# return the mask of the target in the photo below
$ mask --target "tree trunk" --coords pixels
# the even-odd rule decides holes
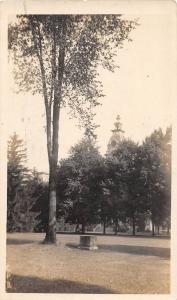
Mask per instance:
[[[76,234],[79,230],[79,223],[77,222],[75,229]]]
[[[134,237],[136,234],[136,228],[135,221],[135,217],[133,216],[132,223],[133,233],[132,233]]]
[[[116,218],[115,221],[115,230],[114,231],[115,235],[117,235],[118,229],[118,218]]]
[[[82,226],[82,232],[84,235],[85,231],[85,223],[83,221]]]
[[[156,235],[155,234],[155,225],[153,221],[152,222],[152,236]]]
[[[49,172],[49,214],[47,230],[45,238],[44,243],[56,243],[56,182],[57,172],[58,152],[58,142],[59,124],[60,104],[59,98],[58,97],[54,99],[53,110],[53,126],[52,147],[52,153],[50,153],[49,163],[50,167]]]
[[[160,233],[160,226],[158,224],[157,228],[158,236]]]
[[[47,145],[49,165],[49,215],[47,228],[44,243],[56,243],[56,177],[57,173],[58,151],[58,144],[59,122],[60,105],[62,101],[62,85],[64,69],[65,53],[66,24],[66,16],[63,16],[61,27],[61,38],[62,42],[59,46],[58,37],[56,31],[56,27],[55,18],[53,21],[53,32],[52,55],[52,78],[51,82],[50,97],[47,88],[47,82],[44,65],[43,58],[42,36],[39,24],[37,25],[33,22],[33,18],[31,18],[30,23],[31,24],[33,40],[35,47],[40,66],[42,80],[42,84],[45,107],[46,111],[47,139]],[[53,115],[52,112],[52,104],[53,106]],[[57,53],[57,48],[59,49],[58,54]]]
[[[106,232],[106,220],[104,220],[103,223],[103,233],[105,236]]]
[[[44,238],[44,243],[48,244],[53,243],[55,244],[56,242],[56,165],[54,169],[50,168],[49,181],[49,215],[48,222],[45,239]]]

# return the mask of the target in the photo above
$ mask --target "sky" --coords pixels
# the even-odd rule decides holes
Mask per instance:
[[[135,141],[141,143],[145,137],[160,127],[164,130],[172,123],[172,72],[173,66],[172,27],[173,25],[169,15],[161,14],[132,16],[130,17],[133,19],[138,17],[139,26],[131,33],[132,42],[125,42],[123,49],[120,49],[117,58],[118,63],[120,68],[114,73],[104,70],[99,74],[103,84],[103,91],[106,96],[101,101],[102,105],[95,109],[96,114],[94,122],[100,126],[96,131],[97,137],[97,144],[101,152],[104,156],[109,141],[116,117],[119,113],[121,120],[123,129],[125,132],[125,137],[129,137]],[[26,144],[28,157],[28,166],[42,172],[48,172],[48,167],[46,141],[45,124],[44,106],[42,97],[38,95],[33,96],[29,94],[16,94],[12,91],[14,85],[11,72],[9,75],[8,104],[8,137],[15,132],[23,138]],[[79,130],[77,120],[71,120],[66,109],[61,112],[59,140],[59,159],[67,157],[70,147],[77,143],[83,136],[83,130]]]

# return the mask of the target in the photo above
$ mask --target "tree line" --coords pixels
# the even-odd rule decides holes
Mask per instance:
[[[56,184],[57,188],[56,192],[57,206],[57,221],[62,217],[67,223],[75,224],[76,232],[80,226],[83,233],[89,228],[93,228],[93,225],[99,224],[103,224],[103,233],[106,233],[106,226],[112,226],[116,235],[121,229],[123,225],[125,229],[131,227],[134,236],[137,229],[144,232],[147,219],[152,221],[152,234],[158,233],[161,225],[169,232],[170,228],[171,192],[171,127],[167,128],[164,134],[161,128],[155,131],[140,144],[136,143],[130,139],[125,138],[121,125],[119,116],[118,116],[107,148],[107,152],[105,156],[101,155],[94,139],[89,137],[85,137],[70,149],[69,156],[65,159],[60,160],[57,170]],[[48,201],[48,184],[41,179],[40,173],[35,170],[31,171],[25,167],[25,162],[27,158],[23,140],[19,138],[16,133],[9,139],[8,148],[8,160],[7,231],[46,231],[48,219],[49,206]]]

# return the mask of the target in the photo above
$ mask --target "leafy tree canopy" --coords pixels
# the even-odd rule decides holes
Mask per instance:
[[[48,106],[52,105],[56,88],[60,83],[61,68],[63,68],[62,73],[62,96],[60,100],[62,106],[68,105],[71,109],[74,116],[82,116],[81,120],[88,127],[93,116],[89,110],[100,102],[97,101],[102,95],[102,86],[99,80],[99,74],[100,66],[112,71],[116,68],[115,59],[118,49],[123,46],[125,40],[131,40],[129,36],[130,32],[138,24],[134,21],[129,21],[118,15],[21,15],[17,17],[17,22],[9,25],[9,47],[13,56],[15,79],[18,86],[18,91],[29,91],[33,93],[43,93]],[[60,55],[62,49],[63,51],[63,62],[60,60]]]

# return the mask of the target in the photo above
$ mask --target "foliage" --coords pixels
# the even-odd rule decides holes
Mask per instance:
[[[23,140],[19,138],[17,134],[15,132],[10,138],[8,142],[8,152],[7,181],[7,230],[9,231],[13,230],[14,226],[13,216],[14,208],[16,204],[19,192],[20,193],[21,193],[25,184],[27,177],[28,170],[27,169],[24,165],[26,161],[26,149],[25,149]]]
[[[59,59],[62,49],[64,51],[62,77],[62,96],[60,100],[63,107],[67,103],[72,110],[73,115],[81,116],[80,120],[89,126],[92,115],[90,109],[98,104],[98,98],[102,96],[102,87],[98,77],[100,66],[108,69],[112,71],[116,68],[115,59],[118,49],[123,46],[123,42],[128,39],[130,41],[130,32],[134,29],[137,24],[135,21],[129,21],[124,19],[119,15],[36,15],[19,15],[16,24],[9,24],[9,48],[13,56],[15,79],[18,86],[18,91],[29,91],[34,94],[39,93],[44,94],[44,89],[48,108],[52,106],[55,95],[55,90],[59,84],[61,73],[60,75],[61,62]]]
[[[141,211],[142,212],[144,208],[143,203],[141,196],[141,185],[140,181],[141,159],[139,148],[137,144],[132,141],[128,139],[123,139],[111,153],[107,157],[107,163],[109,171],[109,177],[111,181],[111,185],[108,186],[110,191],[112,202],[113,212],[112,217],[116,220],[125,220],[125,218],[129,218],[133,226],[133,230],[134,234],[136,219]]]
[[[40,231],[38,232],[45,231],[46,231],[46,226],[48,219],[48,183],[44,182],[41,177],[42,174],[34,169],[32,173],[32,175],[31,179],[29,183],[31,192],[31,196],[34,200],[35,198],[34,204],[32,208],[32,211],[37,213],[37,218],[38,222],[36,224],[34,228],[34,231]]]
[[[167,128],[165,135],[161,129],[155,131],[148,137],[145,140],[142,147],[143,157],[143,162],[142,175],[144,179],[144,188],[145,198],[148,206],[151,213],[153,224],[158,225],[156,226],[162,225],[164,221],[170,217],[170,213],[171,183],[171,128]]]
[[[24,146],[24,141],[18,137],[18,136],[15,132],[10,138],[8,144],[8,176],[7,180],[8,184],[7,193],[7,231],[32,231],[37,223],[37,219],[38,213],[32,212],[32,208],[34,204],[35,200],[32,196],[32,187],[30,183],[31,175],[29,171],[25,165],[27,157],[26,154],[26,150]]]
[[[96,223],[98,220],[98,213],[101,200],[102,196],[102,185],[103,175],[104,169],[103,160],[93,142],[89,140],[83,139],[80,143],[71,148],[70,157],[66,160],[62,161],[59,170],[60,179],[65,177],[64,193],[65,197],[65,204],[67,200],[70,203],[68,213],[67,220],[72,222],[76,224],[82,224],[83,228],[87,225]],[[61,180],[59,180],[59,184],[61,184]]]

